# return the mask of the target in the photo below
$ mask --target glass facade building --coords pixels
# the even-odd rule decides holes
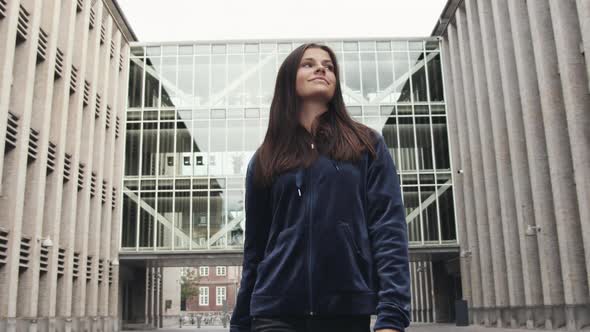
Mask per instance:
[[[244,229],[244,177],[249,160],[264,138],[277,70],[286,56],[301,43],[296,41],[276,41],[254,42],[242,41],[183,44],[134,44],[131,49],[130,75],[126,121],[126,142],[122,234],[122,251],[173,251],[231,249],[242,250]],[[405,40],[347,40],[317,41],[328,45],[336,52],[340,66],[341,82],[347,108],[352,117],[382,133],[398,169],[406,211],[411,247],[457,246],[446,110],[441,63],[440,40],[435,38]]]

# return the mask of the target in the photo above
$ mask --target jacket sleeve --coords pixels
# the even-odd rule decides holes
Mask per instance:
[[[254,184],[254,170],[256,153],[249,163],[247,170],[245,185],[246,189],[245,200],[246,227],[245,232],[242,276],[238,293],[236,305],[233,311],[230,323],[230,332],[251,332],[250,301],[255,282],[257,278],[257,268],[260,261],[262,260],[268,236],[270,221],[270,203],[269,190],[265,188],[260,188]]]
[[[376,158],[370,158],[367,175],[367,197],[368,217],[367,221],[373,259],[378,282],[378,292],[377,319],[373,327],[374,331],[381,329],[395,329],[403,332],[410,322],[410,285],[407,226],[398,178],[393,161],[382,136],[378,135],[376,147]]]

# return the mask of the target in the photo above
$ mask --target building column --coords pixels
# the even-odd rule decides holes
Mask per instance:
[[[578,16],[580,25],[580,30],[583,43],[583,47],[586,65],[587,77],[590,81],[590,3],[586,0],[576,0]]]
[[[543,305],[541,275],[537,242],[535,236],[527,236],[527,225],[535,224],[531,182],[529,178],[530,171],[527,154],[526,138],[521,109],[521,103],[518,84],[517,68],[512,40],[510,20],[507,4],[507,0],[492,0],[492,14],[494,22],[499,60],[497,64],[500,68],[501,86],[503,93],[509,148],[514,186],[514,197],[517,212],[515,218],[506,220],[510,222],[517,219],[517,228],[512,230],[514,232],[513,237],[509,238],[515,245],[519,243],[522,265],[523,293],[519,294],[521,302],[511,300],[513,305],[524,306],[526,326],[531,329],[536,326],[532,307]],[[520,269],[520,266],[512,266],[511,269]]]
[[[463,253],[470,251],[470,244],[467,229],[467,222],[464,189],[464,178],[460,170],[464,167],[462,161],[460,143],[460,134],[457,123],[457,110],[459,102],[456,98],[456,92],[459,88],[454,76],[451,67],[451,47],[447,29],[447,33],[443,40],[441,54],[443,69],[445,99],[447,102],[448,132],[450,143],[449,148],[451,152],[451,170],[453,182],[454,206],[457,223],[457,230],[458,240],[460,247],[460,258],[461,282],[463,299],[466,300],[469,305],[473,305],[472,292],[470,258],[465,256]]]
[[[470,149],[469,133],[465,109],[467,101],[463,92],[465,88],[463,79],[465,75],[462,68],[461,59],[459,55],[458,32],[456,26],[452,24],[448,28],[450,60],[453,80],[456,84],[453,89],[453,92],[456,108],[448,113],[455,112],[452,116],[456,119],[457,123],[456,127],[459,144],[458,146],[461,159],[461,168],[457,170],[457,178],[461,178],[463,186],[457,190],[461,191],[464,198],[465,214],[465,225],[469,247],[464,250],[460,255],[462,259],[469,263],[470,268],[471,290],[470,289],[472,302],[469,304],[472,310],[471,318],[477,325],[481,321],[479,312],[483,307],[483,298],[482,275],[480,256],[481,255],[480,246],[477,230],[477,211],[473,194],[474,190],[474,180]]]
[[[586,282],[576,282],[573,290],[573,302],[577,305],[590,305],[589,283],[590,279],[590,203],[590,151],[590,96],[589,77],[584,70],[588,68],[581,51],[583,41],[579,24],[576,5],[573,1],[561,1],[549,0],[553,28],[555,36],[556,48],[560,50],[557,54],[558,65],[562,88],[565,112],[573,162],[574,176],[579,212],[579,219],[582,237],[582,246],[575,251],[585,250],[585,262],[578,260],[572,268],[576,270],[573,276],[576,280],[586,272]],[[590,308],[575,313],[580,327],[590,323]]]
[[[506,110],[504,106],[505,97],[502,88],[502,81],[499,70],[500,66],[499,56],[497,48],[495,26],[493,20],[491,4],[489,1],[480,1],[478,6],[479,22],[481,29],[482,50],[486,76],[485,84],[489,101],[489,109],[485,112],[491,116],[491,128],[495,153],[494,158],[496,162],[499,200],[501,209],[501,230],[504,243],[504,258],[507,270],[507,283],[505,303],[504,308],[508,304],[508,308],[503,309],[502,321],[504,326],[509,325],[515,329],[520,326],[520,322],[524,323],[524,314],[518,311],[525,303],[524,283],[522,269],[522,255],[519,244],[519,232],[516,209],[511,155],[509,145],[509,135],[506,120]]]
[[[575,189],[574,173],[571,150],[568,138],[567,125],[558,67],[556,47],[552,25],[548,22],[552,22],[548,3],[544,1],[531,1],[527,3],[530,20],[535,61],[538,75],[542,114],[546,132],[548,157],[553,198],[557,223],[557,230],[561,268],[563,279],[565,306],[560,306],[554,316],[555,320],[552,328],[557,328],[567,324],[568,329],[575,329],[574,311],[580,297],[576,292],[587,291],[586,273],[584,267],[584,256],[577,200]],[[579,280],[583,280],[583,286]]]
[[[504,327],[502,313],[509,305],[509,294],[512,290],[508,288],[507,275],[511,272],[507,270],[504,244],[504,235],[502,231],[502,208],[498,185],[498,175],[495,158],[496,154],[489,104],[490,97],[486,88],[486,69],[483,62],[484,56],[481,41],[481,31],[476,0],[465,0],[465,7],[469,40],[469,48],[471,52],[473,71],[473,83],[475,87],[475,100],[476,106],[473,110],[479,131],[481,158],[483,162],[483,174],[488,221],[488,227],[485,231],[489,232],[494,291],[494,301],[488,309],[493,316],[498,327]]]
[[[456,20],[458,36],[459,54],[464,91],[465,105],[464,109],[467,121],[467,128],[469,140],[469,153],[471,157],[471,169],[466,171],[466,176],[473,176],[473,189],[471,193],[474,197],[476,216],[477,230],[474,234],[477,236],[480,250],[479,254],[481,270],[482,306],[476,310],[482,314],[476,323],[488,326],[495,321],[494,315],[490,315],[490,310],[496,306],[496,295],[494,291],[494,280],[492,256],[490,241],[490,227],[488,222],[487,195],[484,179],[484,166],[482,160],[482,150],[480,138],[480,130],[476,111],[477,107],[475,95],[472,60],[472,56],[469,50],[472,46],[470,44],[465,7],[458,7],[456,15]]]
[[[559,255],[557,255],[558,245],[553,198],[551,194],[551,185],[546,143],[546,138],[540,100],[540,95],[528,14],[525,2],[516,1],[507,1],[513,40],[520,98],[527,149],[527,157],[529,165],[531,187],[534,209],[534,219],[530,218],[527,223],[528,236],[536,238],[539,251],[539,260],[540,264],[543,302],[545,306],[544,310],[535,310],[534,314],[535,326],[544,326],[550,329],[553,324],[553,319],[551,315],[546,315],[544,311],[551,313],[551,308],[563,302],[563,288]]]

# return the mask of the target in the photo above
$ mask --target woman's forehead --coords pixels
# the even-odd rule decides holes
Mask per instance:
[[[321,61],[327,60],[331,61],[331,59],[330,54],[326,51],[320,48],[310,48],[305,51],[301,60],[309,58],[315,59]]]

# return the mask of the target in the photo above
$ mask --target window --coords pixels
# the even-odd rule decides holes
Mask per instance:
[[[208,306],[209,304],[209,287],[199,287],[199,306]]]
[[[219,306],[223,305],[223,301],[225,301],[226,297],[226,287],[224,286],[220,287],[216,287],[216,305]]]
[[[224,266],[217,266],[216,269],[216,275],[219,276],[225,276],[226,274],[226,267]]]
[[[207,266],[201,266],[203,267],[199,267],[199,275],[202,276],[208,276],[209,274],[209,267]]]

